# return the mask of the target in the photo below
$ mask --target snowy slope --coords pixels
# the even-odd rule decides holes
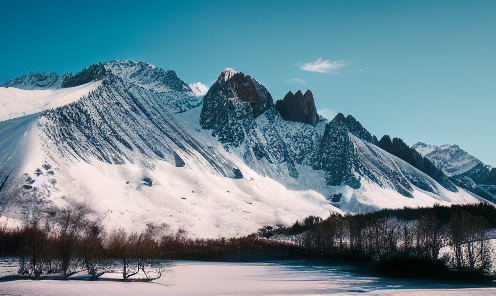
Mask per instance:
[[[463,150],[457,145],[448,145],[436,146],[419,142],[412,146],[415,149],[422,155],[426,157],[433,162],[435,166],[441,169],[448,176],[458,175],[468,171],[481,162],[477,159]]]
[[[1,137],[8,136],[18,140],[2,143],[0,151],[10,156],[9,169],[0,166],[4,186],[0,192],[1,215],[26,221],[39,218],[48,207],[63,207],[77,203],[85,203],[94,210],[94,217],[100,217],[107,228],[123,227],[130,230],[143,229],[147,223],[168,224],[172,231],[182,227],[193,237],[241,236],[254,232],[264,225],[289,225],[310,215],[325,217],[332,211],[339,211],[327,202],[324,196],[312,190],[291,191],[272,179],[258,175],[238,158],[223,150],[222,145],[209,145],[206,139],[194,137],[188,132],[186,122],[192,121],[189,117],[179,120],[180,112],[175,117],[170,111],[179,111],[171,107],[176,97],[177,91],[160,93],[109,73],[96,89],[83,98],[65,106],[28,117],[1,122]]]
[[[45,110],[55,108],[69,104],[78,100],[82,97],[87,95],[98,87],[102,83],[98,81],[71,88],[39,90],[26,90],[13,87],[0,87],[0,121],[4,121],[10,119],[38,113]]]

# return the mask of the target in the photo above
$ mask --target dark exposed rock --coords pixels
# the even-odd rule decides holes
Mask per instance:
[[[313,164],[313,168],[317,170],[322,170],[326,171],[326,181],[327,185],[336,186],[347,185],[355,189],[359,189],[361,185],[359,180],[353,175],[352,171],[356,157],[353,144],[348,134],[346,127],[341,121],[334,120],[326,125],[325,131]]]
[[[36,73],[32,72],[25,75],[15,78],[11,79],[0,85],[0,86],[5,87],[14,87],[22,89],[30,90],[41,89],[55,89],[60,87],[62,82],[67,75],[60,76],[54,72],[48,72]]]
[[[238,168],[234,168],[236,169],[233,169],[234,179],[242,179],[243,177],[242,173],[241,172]]]
[[[178,167],[184,167],[185,165],[185,163],[179,155],[175,152],[174,153],[175,166]]]
[[[152,178],[146,177],[145,176],[142,180],[144,186],[145,185],[151,187],[153,183],[151,179]]]
[[[381,140],[376,144],[382,149],[390,153],[412,165],[414,167],[430,176],[445,188],[453,192],[458,192],[456,187],[440,169],[436,167],[429,159],[419,154],[415,149],[410,147],[399,138],[394,137],[392,142],[388,134],[381,138]],[[413,183],[418,187],[424,190],[433,192],[432,188],[427,184]]]
[[[233,70],[229,68],[221,72],[217,79],[204,97],[204,102],[200,118],[200,123],[203,129],[211,129],[214,136],[218,136],[220,142],[226,144],[230,144],[236,147],[245,139],[244,131],[249,129],[254,119],[273,106],[273,101],[271,96],[267,89],[250,76]]]
[[[275,107],[279,112],[281,116],[284,120],[299,122],[305,123],[314,126],[319,122],[319,117],[317,113],[312,92],[308,89],[304,95],[299,89],[294,95],[291,91],[287,93],[283,100],[278,100],[275,105]]]
[[[484,198],[492,202],[496,202],[496,192],[493,192],[494,188],[490,188],[489,186],[479,185],[474,182],[471,178],[462,174],[449,177],[450,181],[458,186],[463,188]]]
[[[342,194],[340,193],[338,194],[336,194],[332,195],[331,201],[334,202],[340,202],[342,197]]]
[[[377,136],[374,136],[363,127],[360,122],[355,119],[352,115],[348,115],[346,118],[342,113],[338,113],[333,120],[336,120],[342,122],[351,133],[360,139],[367,141],[370,143],[377,145],[378,141],[376,137]]]
[[[480,163],[475,166],[469,170],[462,174],[472,179],[476,184],[483,185],[496,185],[496,168],[493,168],[480,162]]]

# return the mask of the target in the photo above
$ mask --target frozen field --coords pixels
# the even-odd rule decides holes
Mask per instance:
[[[328,266],[313,266],[305,265],[300,261],[296,261],[276,263],[228,263],[185,261],[177,261],[172,266],[167,268],[160,279],[150,283],[138,282],[122,282],[109,280],[113,277],[118,278],[119,274],[107,275],[105,279],[96,282],[75,280],[62,281],[44,280],[24,280],[0,282],[0,294],[13,295],[150,295],[307,295],[323,294],[366,295],[496,295],[496,287],[487,287],[471,285],[453,284],[445,284],[433,281],[415,280],[387,279],[358,272],[354,267],[346,265]],[[4,261],[2,265],[2,275],[13,272],[15,265]]]

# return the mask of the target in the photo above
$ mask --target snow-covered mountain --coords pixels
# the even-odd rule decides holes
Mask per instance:
[[[201,83],[201,82],[198,82],[194,83],[190,83],[189,86],[192,91],[192,95],[197,97],[200,96],[204,96],[208,91],[208,87]]]
[[[54,72],[50,72],[38,73],[31,72],[26,75],[11,79],[2,84],[3,87],[14,87],[19,89],[30,90],[56,89],[60,88],[62,85],[62,81],[66,78],[67,74],[60,76]]]
[[[437,146],[420,142],[419,142],[411,146],[418,152],[429,159],[448,176],[459,175],[471,169],[481,162],[478,159],[464,151],[457,145],[447,145]]]
[[[325,120],[310,124],[284,120],[279,113],[268,90],[251,76],[229,69],[224,70],[207,92],[199,84],[187,85],[171,70],[166,71],[146,63],[127,60],[116,60],[87,69],[97,69],[98,76],[91,78],[91,70],[71,77],[72,81],[91,81],[74,87],[43,90],[22,90],[12,87],[0,87],[0,97],[9,108],[0,108],[0,210],[2,216],[28,221],[41,217],[49,209],[83,203],[92,208],[95,219],[100,219],[109,228],[143,229],[148,223],[168,224],[172,230],[183,228],[193,237],[239,236],[251,233],[265,225],[289,225],[310,215],[326,217],[332,212],[357,212],[388,208],[431,206],[435,204],[478,203],[478,198],[460,188],[450,191],[423,173],[368,141],[377,142],[353,117],[338,116],[330,122]]]
[[[419,142],[411,147],[416,149],[419,153],[428,158],[439,168],[443,170],[453,183],[482,197],[492,202],[496,202],[496,168],[486,165],[476,158],[463,150],[457,145],[447,145],[437,146]]]

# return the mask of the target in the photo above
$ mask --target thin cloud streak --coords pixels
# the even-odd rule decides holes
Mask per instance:
[[[337,74],[335,71],[341,68],[348,66],[350,63],[347,61],[334,61],[330,62],[329,59],[325,60],[324,61],[321,56],[317,61],[304,64],[300,66],[300,69],[307,71],[313,72],[324,73],[328,73]]]
[[[304,84],[307,82],[303,80],[298,78],[291,78],[293,79],[289,79],[285,82],[288,83],[295,83]]]

